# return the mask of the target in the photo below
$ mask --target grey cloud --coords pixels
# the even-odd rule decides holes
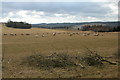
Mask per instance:
[[[55,13],[70,14],[74,15],[78,14],[88,16],[94,16],[98,17],[100,16],[108,13],[110,9],[106,7],[107,8],[105,8],[101,6],[105,3],[97,3],[93,2],[95,3],[89,2],[76,2],[78,3],[74,2],[75,3],[69,2],[4,2],[3,5],[3,13],[6,13],[10,11],[21,10],[30,10],[43,11],[47,13]]]
[[[59,19],[66,21],[67,21],[66,18],[70,16],[72,17],[75,16],[75,18],[69,18],[68,19],[69,22],[70,20],[74,22],[75,21],[83,21],[81,20],[87,21],[91,19],[99,20],[105,20],[116,19],[116,15],[106,16],[107,14],[111,13],[111,8],[109,6],[105,6],[103,5],[108,5],[108,3],[105,3],[101,2],[103,3],[93,2],[3,2],[3,16],[8,18],[9,11],[10,12],[14,13],[14,16],[10,17],[13,18],[19,19],[20,18],[26,20],[25,18],[27,17],[25,17],[21,18],[22,15],[20,15],[20,16],[15,13],[19,13],[17,12],[24,10],[29,12],[25,15],[31,16],[29,18],[34,20],[35,22],[40,20],[44,22],[44,18],[46,22],[48,20],[50,19],[53,19],[53,23],[54,22]],[[42,12],[44,12],[44,15],[34,14],[31,13],[34,11],[35,11],[39,13],[39,11]],[[56,18],[55,14],[61,14],[65,16],[58,17]],[[67,16],[64,15],[67,14]],[[38,17],[33,17],[36,16]],[[88,19],[89,17],[90,19]],[[48,22],[50,22],[49,20]],[[29,20],[28,21],[29,23]]]

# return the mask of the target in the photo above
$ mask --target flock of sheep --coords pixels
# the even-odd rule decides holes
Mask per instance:
[[[49,34],[53,34],[51,35],[54,36],[61,34],[68,34],[69,36],[80,35],[87,36],[91,35],[96,36],[101,36],[99,35],[103,36],[103,34],[95,33],[86,33],[72,32],[56,32],[52,33],[41,33],[43,34],[37,33],[33,35],[37,38],[41,36],[41,37],[45,37]],[[12,36],[16,36],[20,35],[24,36],[24,35],[28,36],[32,34],[27,33],[23,33],[19,34],[13,33],[8,34],[4,33],[3,35],[5,36],[9,35]]]

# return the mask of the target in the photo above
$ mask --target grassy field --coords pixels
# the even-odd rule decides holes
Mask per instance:
[[[84,69],[80,68],[79,66],[75,67],[57,68],[47,69],[42,69],[31,66],[28,66],[21,64],[24,59],[29,56],[33,55],[37,55],[41,54],[46,56],[55,53],[66,53],[72,56],[77,55],[83,55],[87,53],[86,47],[92,51],[95,51],[100,55],[104,57],[108,56],[112,56],[116,53],[118,52],[118,36],[117,34],[119,33],[98,33],[101,35],[97,36],[95,36],[91,35],[95,32],[88,32],[92,34],[88,36],[84,36],[81,34],[85,32],[79,31],[75,31],[59,30],[47,29],[35,28],[29,29],[23,30],[25,29],[19,29],[7,28],[4,26],[3,25],[2,33],[5,34],[5,33],[8,35],[3,35],[2,38],[3,42],[2,43],[3,63],[3,77],[6,78],[51,78],[96,78],[113,78],[117,77],[118,73],[118,66],[116,65],[111,65],[107,63],[105,63],[104,67],[100,68],[101,67],[90,66],[86,66],[86,68]],[[67,33],[69,32],[78,32],[80,33],[79,35],[69,36]],[[39,36],[37,39],[35,36],[36,33],[39,33],[39,35],[46,35],[45,37]],[[109,60],[114,62],[115,60],[116,62],[117,58],[110,58]],[[52,36],[52,33],[55,33],[53,32],[60,33],[62,34],[57,34],[56,36]],[[15,33],[18,35],[16,36],[11,36],[10,33]],[[31,34],[29,36],[25,35],[19,35],[22,33],[27,34],[27,33]]]

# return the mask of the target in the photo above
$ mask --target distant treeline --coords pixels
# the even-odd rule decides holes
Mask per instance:
[[[31,26],[35,27],[42,28],[55,29],[62,29],[67,28],[65,29],[71,28],[76,24],[70,23],[51,23],[49,24],[43,23],[41,24],[34,24]]]
[[[10,20],[6,23],[7,28],[8,27],[17,28],[26,29],[30,29],[32,27],[44,28],[53,29],[75,29],[84,31],[88,31],[103,32],[111,32],[120,31],[120,27],[118,22],[91,22],[77,23],[51,23],[47,24],[47,23],[36,24],[32,24],[32,25],[25,22],[14,22]]]
[[[53,29],[74,29],[86,31],[90,30],[95,31],[107,32],[114,31],[120,31],[118,26],[118,22],[117,21],[115,22],[90,22],[76,23],[47,23],[49,24],[45,23],[37,24],[32,24],[32,27],[44,28]]]
[[[33,26],[32,25],[24,22],[14,22],[10,20],[6,23],[7,28],[8,27],[16,28],[25,29],[29,29]]]
[[[92,25],[83,25],[81,28],[82,31],[89,31],[102,32],[113,32],[120,31],[120,26],[119,25],[116,27],[110,27],[106,25],[99,24],[95,25],[96,24]]]

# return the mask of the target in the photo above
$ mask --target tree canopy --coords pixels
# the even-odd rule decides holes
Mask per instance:
[[[31,24],[29,24],[25,22],[14,22],[9,19],[7,23],[6,24],[7,27],[17,28],[26,29],[30,29],[32,27]]]

